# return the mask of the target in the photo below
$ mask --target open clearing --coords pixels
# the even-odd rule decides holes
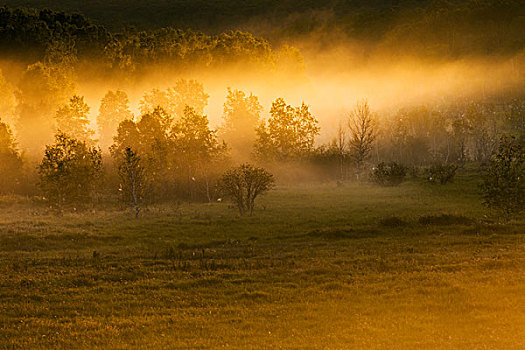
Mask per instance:
[[[391,188],[352,184],[338,187],[333,184],[317,184],[278,188],[260,200],[255,216],[242,218],[227,203],[164,205],[151,207],[138,219],[132,219],[127,212],[111,210],[55,216],[26,199],[4,198],[0,202],[0,348],[224,348],[427,349],[525,349],[525,236],[523,219],[503,225],[487,219],[479,198],[474,178],[462,174],[454,184],[442,186],[413,181]]]

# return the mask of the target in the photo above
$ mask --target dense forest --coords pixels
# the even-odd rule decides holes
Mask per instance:
[[[13,7],[22,6],[45,8],[72,13],[79,11],[95,21],[99,26],[91,26],[79,15],[69,20],[60,15],[58,21],[70,23],[77,27],[89,27],[90,36],[97,35],[96,43],[107,38],[102,26],[113,32],[124,32],[133,26],[140,30],[154,31],[167,27],[196,30],[215,35],[233,30],[243,30],[268,38],[273,43],[285,42],[289,40],[314,36],[323,38],[323,43],[339,40],[349,39],[364,43],[371,49],[386,48],[400,52],[417,50],[418,54],[424,54],[433,57],[479,54],[499,54],[518,51],[523,48],[524,40],[521,34],[525,29],[523,2],[519,0],[490,0],[486,1],[466,0],[373,0],[287,1],[261,0],[234,2],[225,0],[209,1],[180,0],[174,1],[112,1],[109,5],[103,2],[28,0],[6,0],[6,4]],[[41,18],[52,31],[55,22],[50,23],[51,18]]]

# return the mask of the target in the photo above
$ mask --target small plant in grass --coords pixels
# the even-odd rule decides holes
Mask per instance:
[[[394,216],[390,217],[388,217],[382,218],[379,222],[382,226],[389,227],[401,227],[406,226],[409,224],[407,222],[398,217]]]
[[[273,187],[274,183],[273,175],[268,172],[265,169],[246,164],[240,166],[229,170],[221,178],[218,185],[221,192],[230,197],[237,206],[239,210],[240,215],[253,214],[255,200],[258,196],[268,191]]]
[[[450,164],[448,163],[444,164],[438,163],[431,166],[428,170],[428,174],[427,178],[429,182],[434,183],[438,183],[442,185],[452,182],[458,168],[458,166],[454,164]]]
[[[397,186],[401,184],[405,179],[407,171],[406,167],[395,162],[387,164],[383,162],[381,162],[373,169],[370,175],[371,181],[372,181],[382,186]]]
[[[497,152],[490,161],[481,186],[481,189],[485,205],[504,215],[506,222],[514,215],[518,215],[525,210],[525,153],[523,149],[523,141],[519,140],[512,136],[502,136]]]

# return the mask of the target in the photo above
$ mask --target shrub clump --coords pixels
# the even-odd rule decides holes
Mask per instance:
[[[494,210],[502,214],[507,222],[513,216],[518,215],[525,210],[525,160],[524,141],[511,136],[502,136],[498,149],[491,159],[487,170],[484,175],[481,190],[485,205]]]
[[[370,175],[371,181],[376,183],[382,186],[397,186],[401,184],[405,179],[407,171],[407,168],[402,165],[398,164],[394,162],[388,164],[381,162],[373,169]]]
[[[431,166],[428,170],[428,176],[427,178],[429,182],[434,183],[439,183],[443,185],[447,183],[452,182],[458,168],[458,166],[454,164],[445,164],[439,163]]]
[[[240,215],[252,214],[254,209],[256,197],[268,191],[273,188],[275,181],[272,175],[264,169],[247,164],[244,164],[238,167],[228,170],[221,178],[218,185],[220,192],[230,197],[237,206],[239,210]]]

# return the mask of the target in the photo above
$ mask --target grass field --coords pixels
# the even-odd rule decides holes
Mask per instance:
[[[279,187],[260,200],[255,216],[240,218],[227,203],[166,205],[148,208],[140,219],[133,219],[125,212],[112,210],[55,216],[26,199],[5,197],[0,202],[0,348],[15,349],[43,348],[63,349],[86,348],[117,349],[139,348],[342,349],[524,349],[525,343],[525,220],[518,220],[504,225],[484,216],[488,213],[481,205],[474,179],[465,175],[445,187],[410,181],[394,188],[381,188],[366,184],[348,184],[340,188],[333,184],[319,184]]]

